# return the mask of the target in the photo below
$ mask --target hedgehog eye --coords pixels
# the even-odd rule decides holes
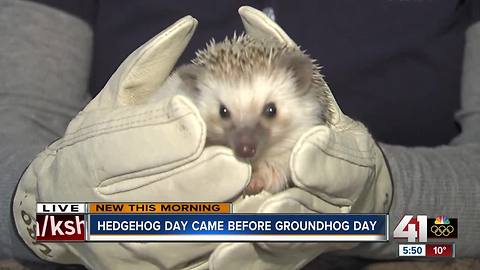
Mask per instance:
[[[219,110],[219,114],[221,118],[226,119],[230,117],[230,113],[228,109],[222,104],[221,103]]]
[[[263,111],[263,115],[268,118],[272,118],[276,116],[277,110],[275,103],[271,102],[265,105]]]

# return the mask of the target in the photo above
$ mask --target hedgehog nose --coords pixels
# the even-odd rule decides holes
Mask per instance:
[[[247,127],[243,127],[236,130],[234,134],[233,141],[233,149],[238,157],[243,158],[253,158],[256,153],[256,147],[255,130]]]
[[[253,144],[238,144],[235,148],[235,154],[240,157],[243,158],[251,158],[255,156],[256,152],[256,146]]]

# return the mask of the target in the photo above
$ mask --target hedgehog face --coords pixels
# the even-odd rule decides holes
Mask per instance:
[[[276,47],[269,47],[264,44],[244,36],[216,44],[212,44],[204,51],[199,52],[193,64],[181,67],[177,73],[184,83],[184,87],[193,99],[207,125],[207,139],[209,144],[218,144],[230,147],[238,157],[253,160],[263,158],[267,155],[274,155],[291,148],[299,136],[292,136],[305,127],[310,127],[318,123],[323,109],[317,97],[311,89],[317,86],[314,82],[314,76],[316,71],[311,59],[296,48]]]
[[[302,94],[299,90],[293,73],[286,69],[260,71],[256,74],[234,78],[219,77],[215,74],[207,72],[203,73],[197,78],[195,88],[196,95],[195,102],[201,114],[207,125],[207,137],[210,144],[224,145],[230,147],[238,157],[253,160],[264,157],[267,149],[275,149],[280,152],[282,149],[280,144],[286,140],[294,140],[289,138],[293,132],[305,126],[311,127],[320,117],[319,105],[310,95]]]

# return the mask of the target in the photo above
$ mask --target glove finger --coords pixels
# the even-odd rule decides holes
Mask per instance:
[[[264,270],[273,269],[286,269],[288,268],[279,268],[278,262],[283,260],[284,258],[280,257],[276,262],[274,254],[263,254],[257,252],[255,246],[250,243],[225,243],[216,248],[209,259],[209,270],[236,269]],[[295,268],[289,267],[288,269],[293,269]]]
[[[56,161],[69,164],[59,164],[58,168],[69,168],[81,170],[80,176],[86,170],[95,172],[95,177],[87,180],[96,182],[90,186],[95,186],[105,181],[116,182],[126,178],[131,178],[136,174],[146,174],[151,170],[151,174],[168,171],[194,160],[201,154],[204,146],[206,134],[206,127],[196,107],[184,97],[178,96],[153,104],[131,107],[123,107],[113,110],[99,110],[92,112],[81,112],[69,125],[63,138],[51,145],[48,149],[50,156],[57,156]],[[64,172],[70,175],[75,172]],[[80,169],[79,164],[84,164]]]
[[[356,199],[362,194],[364,188],[368,188],[366,182],[375,172],[375,160],[372,154],[375,145],[369,134],[362,130],[355,122],[351,122],[351,127],[344,130],[340,131],[324,126],[318,126],[313,128],[302,136],[293,149],[290,161],[290,166],[292,174],[292,180],[295,185],[312,193],[330,203],[342,206],[351,206]],[[355,172],[354,176],[351,172]]]
[[[292,188],[274,195],[263,203],[259,209],[259,213],[297,213],[301,214],[316,213],[348,213],[351,207],[341,207],[330,203],[304,190],[297,188]],[[288,250],[296,250],[303,249],[307,250],[311,249],[320,250],[318,254],[326,250],[339,249],[348,249],[354,246],[352,244],[338,243],[308,243],[302,242],[294,243],[290,242],[286,243],[270,242],[266,242],[262,243],[256,243],[258,248],[270,253],[288,252]]]
[[[313,213],[348,213],[349,207],[339,207],[338,205],[332,204],[312,194],[305,190],[298,188],[292,188],[276,194],[266,200],[259,208],[258,213],[298,213],[302,214]]]
[[[196,244],[188,243],[71,243],[69,246],[70,251],[78,257],[81,261],[76,263],[80,263],[89,269],[101,269],[124,270],[138,269],[147,270],[155,270],[184,269],[188,267],[188,269],[206,269],[205,265],[208,259],[208,254],[215,248],[217,244],[211,243],[200,243]],[[72,258],[66,261],[72,262]]]
[[[65,258],[70,265],[75,260],[81,260],[75,263],[80,263],[88,269],[95,269],[128,270],[133,269],[152,270],[165,269],[167,268],[162,268],[146,260],[142,260],[139,258],[140,254],[134,253],[124,247],[119,243],[69,243],[68,247],[72,254],[68,253],[69,258]],[[75,258],[71,255],[74,254]],[[56,262],[60,262],[57,259]]]
[[[119,182],[103,183],[95,190],[107,200],[132,201],[177,201],[181,199],[183,201],[198,201],[219,202],[230,201],[240,195],[250,180],[251,171],[250,166],[237,160],[231,150],[227,148],[218,146],[213,146],[205,149],[201,156],[197,159],[189,163],[166,172],[148,175],[139,175],[138,178],[134,177],[126,178]]]
[[[259,208],[265,201],[266,200],[271,197],[271,194],[267,192],[262,192],[253,196],[241,196],[236,199],[233,203],[234,207],[233,212],[236,213],[257,213]]]
[[[272,39],[277,41],[282,44],[286,44],[293,47],[297,46],[293,40],[285,33],[283,29],[279,26],[272,20],[262,12],[258,10],[248,6],[241,6],[238,11],[241,17],[246,33],[251,36],[257,39]]]
[[[197,20],[190,16],[186,16],[173,24],[151,39],[128,56],[122,63],[112,76],[102,91],[89,103],[85,109],[87,111],[96,110],[102,108],[113,108],[119,106],[140,104],[144,102],[155,90],[159,89],[162,84],[169,75],[175,64],[189,42],[195,30],[197,24]]]
[[[208,255],[217,247],[218,243],[120,243],[120,245],[130,252],[135,255],[138,261],[146,261],[158,267],[157,269],[183,269],[187,268],[189,269],[193,268],[198,269],[194,266],[204,265],[208,259]],[[198,268],[202,269],[203,267]]]
[[[291,248],[279,250],[282,252],[271,252],[261,248],[257,245],[250,243],[225,243],[217,247],[210,257],[209,262],[209,267],[211,270],[226,269],[240,269],[263,270],[279,270],[284,269],[286,270],[299,269],[321,253],[322,249],[317,246],[313,248],[312,244],[305,249],[301,248]]]

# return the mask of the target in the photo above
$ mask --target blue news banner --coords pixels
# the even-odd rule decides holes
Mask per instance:
[[[92,214],[88,215],[86,241],[236,241],[388,241],[388,215],[380,214]]]

